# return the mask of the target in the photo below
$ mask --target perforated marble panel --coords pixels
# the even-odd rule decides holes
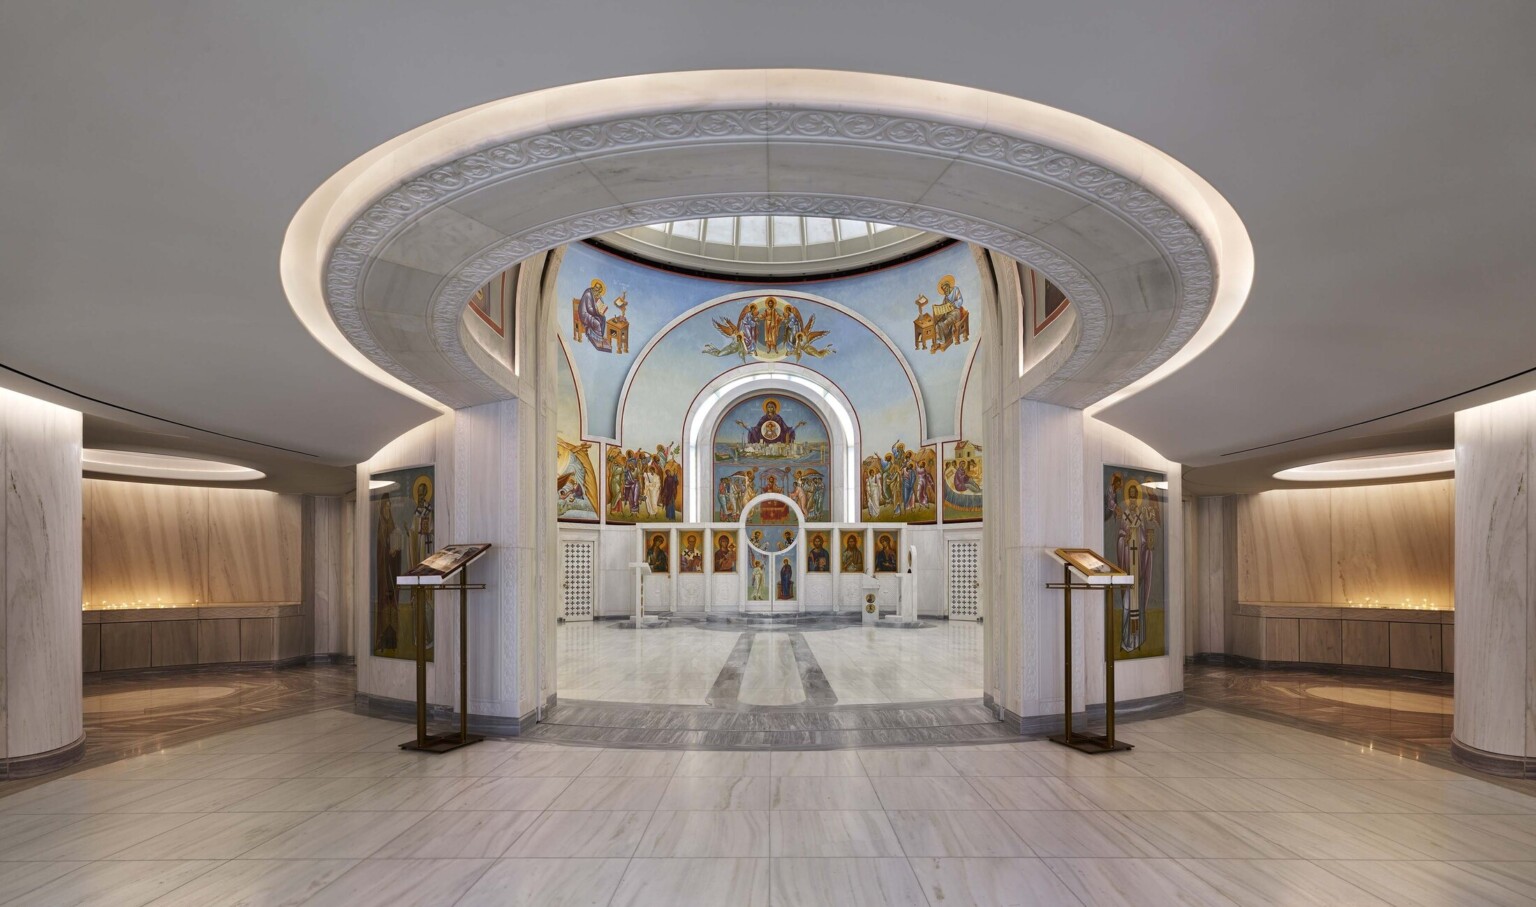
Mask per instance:
[[[807,610],[830,610],[834,605],[833,577],[829,574],[810,574],[805,577],[804,584],[804,605]]]
[[[705,604],[706,594],[706,577],[702,574],[685,574],[676,577],[677,591],[676,610],[680,612],[688,612],[701,613],[706,610]]]

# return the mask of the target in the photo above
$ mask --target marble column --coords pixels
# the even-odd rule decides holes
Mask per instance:
[[[1486,771],[1536,778],[1536,583],[1532,583],[1536,565],[1536,512],[1528,504],[1536,436],[1536,396],[1535,392],[1456,413],[1455,422],[1456,449],[1455,538],[1456,673],[1453,754],[1460,761]]]
[[[0,617],[0,778],[38,774],[79,759],[84,750],[82,717],[81,580],[82,493],[81,456],[82,417],[78,412],[6,390],[0,390],[0,472],[4,479],[3,511],[0,521],[0,575],[4,612]]]

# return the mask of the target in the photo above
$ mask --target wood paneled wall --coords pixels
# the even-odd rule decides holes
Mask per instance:
[[[1273,491],[1238,498],[1238,600],[1252,602],[1344,603],[1371,599],[1391,603],[1427,599],[1445,606],[1454,596],[1454,480],[1446,479],[1405,484]]]
[[[254,490],[173,486],[86,479],[83,486],[82,597],[87,602],[242,603],[298,602],[301,597],[301,497]]]

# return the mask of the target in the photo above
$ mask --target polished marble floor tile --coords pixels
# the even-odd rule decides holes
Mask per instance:
[[[683,753],[674,773],[675,777],[699,776],[737,777],[770,776],[770,754],[766,752],[720,752],[692,751]]]
[[[1066,779],[1019,777],[997,778],[979,777],[969,779],[972,789],[992,808],[998,810],[1095,810],[1099,808],[1093,801],[1070,785]]]
[[[1036,905],[1058,905],[1062,907],[1075,907],[1084,903],[1042,860],[1029,858],[915,858],[910,861],[929,904],[941,904],[947,907],[1032,907]]]
[[[16,841],[0,855],[0,859],[21,861],[100,860],[198,818],[193,814],[123,814],[91,815],[28,839]]]
[[[1179,861],[1182,866],[1214,888],[1240,904],[1255,907],[1390,907],[1389,902],[1309,861],[1290,860],[1193,859]]]
[[[735,810],[712,810],[708,811],[656,811],[642,836],[635,854],[636,859],[715,857],[769,857],[769,813],[765,811]]]
[[[113,854],[112,859],[143,860],[210,859],[234,859],[282,833],[312,818],[312,813],[226,813],[201,815],[184,824]]]
[[[357,864],[357,860],[250,860],[240,859],[223,863],[150,903],[150,907],[210,907],[214,905],[243,905],[247,907],[298,907],[304,905]]]
[[[771,903],[776,907],[912,907],[928,907],[929,902],[907,860],[896,858],[784,858],[773,860],[771,872]]]
[[[667,781],[667,785],[657,806],[657,810],[767,810],[774,801],[772,797],[774,783],[782,779],[759,777],[675,776]],[[818,779],[794,779],[799,780],[822,780]]]
[[[282,860],[287,859],[364,859],[425,817],[426,813],[391,812],[322,812],[280,833],[242,855],[246,859]]]
[[[566,777],[490,777],[466,779],[466,785],[438,808],[448,811],[491,811],[508,810],[541,811],[550,807],[561,794],[573,785],[573,779]]]
[[[775,811],[770,813],[771,854],[775,857],[886,857],[903,856],[898,839],[885,812],[879,811]]]
[[[888,811],[888,816],[905,855],[909,857],[1028,857],[1036,855],[1013,831],[1001,815],[992,811],[929,810]]]
[[[453,907],[590,907],[609,903],[630,861],[623,859],[506,859],[496,862]]]
[[[863,750],[859,752],[859,758],[867,774],[871,776],[921,777],[950,776],[958,774],[955,768],[939,749],[897,749],[893,750]]]
[[[1263,833],[1262,827],[1255,828],[1236,821],[1236,815],[1213,812],[1160,812],[1138,811],[1106,814],[1120,826],[1137,834],[1163,856],[1175,858],[1244,859],[1295,859],[1298,855]]]
[[[959,777],[913,778],[882,777],[871,779],[882,806],[885,810],[982,810],[991,808],[987,799],[975,789],[968,779]]]
[[[394,907],[439,907],[446,904],[453,904],[471,888],[491,865],[492,861],[471,859],[408,859],[404,860],[364,860],[354,865],[311,898],[311,903],[329,905],[390,905]]]
[[[40,887],[90,864],[85,861],[54,861],[50,862],[0,862],[0,905],[15,902],[25,903],[24,896]]]
[[[1488,876],[1473,873],[1453,864],[1431,861],[1409,861],[1327,860],[1316,863],[1330,873],[1378,896],[1396,907],[1439,907],[1476,904],[1492,907],[1528,907],[1532,903],[1529,892],[1517,891]]]
[[[853,777],[785,776],[771,779],[771,808],[777,810],[877,810],[883,807],[870,778]]]
[[[1085,904],[1142,907],[1149,904],[1166,905],[1197,905],[1201,907],[1237,907],[1239,902],[1228,897],[1174,860],[1127,859],[1101,860],[1065,858],[1048,858],[1044,862],[1064,885]]]
[[[537,820],[539,813],[527,811],[494,812],[479,811],[475,812],[438,812],[429,814],[371,854],[371,859],[491,859],[500,857]]]
[[[167,861],[113,861],[92,863],[34,889],[12,903],[17,904],[81,907],[141,907],[220,866],[217,860],[171,860]]]
[[[770,860],[755,858],[696,858],[692,859],[637,859],[630,862],[610,903],[614,907],[755,907],[767,907],[770,902]]]
[[[670,779],[645,777],[590,777],[584,776],[574,780],[553,800],[548,808],[552,810],[652,810],[656,809]]]
[[[505,853],[505,857],[528,857],[555,858],[576,857],[609,859],[631,857],[652,817],[649,811],[552,811],[541,813],[533,825],[518,838]]]
[[[1154,857],[1165,856],[1127,822],[1115,814],[1094,811],[1007,811],[997,813],[1036,857],[1076,857],[1091,858]],[[1157,828],[1156,835],[1178,833],[1172,828]]]

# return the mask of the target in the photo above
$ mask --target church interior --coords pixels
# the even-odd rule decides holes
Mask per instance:
[[[941,8],[695,7],[673,0],[604,12],[452,0],[384,15],[357,0],[217,9],[148,0],[105,8],[21,1],[1,29],[0,310],[0,906],[484,905],[1528,905],[1536,895],[1536,514],[1527,501],[1536,444],[1529,214],[1533,15],[1515,4],[1204,5],[1183,0],[1045,10],[977,0]],[[558,36],[596,34],[598,52],[578,58]]]

